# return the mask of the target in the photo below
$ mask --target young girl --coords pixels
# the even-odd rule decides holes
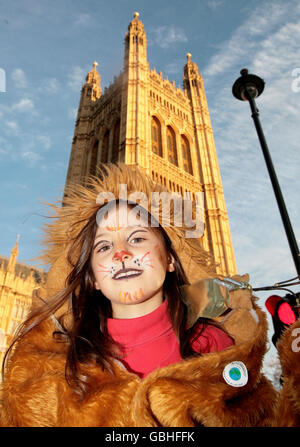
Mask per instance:
[[[122,362],[128,369],[143,378],[157,368],[178,362],[189,354],[219,351],[233,344],[233,340],[213,323],[209,325],[200,320],[192,332],[186,329],[186,307],[181,299],[178,287],[188,282],[180,261],[167,235],[161,227],[151,227],[150,219],[142,221],[139,225],[129,225],[130,207],[122,202],[105,222],[100,222],[96,231],[91,261],[95,289],[103,293],[102,300],[108,299],[111,307],[110,316],[106,321],[108,335],[123,346],[124,354]]]
[[[255,307],[258,321],[251,336],[239,342],[235,327],[239,310],[234,315],[231,335],[227,334],[215,320],[196,318],[189,326],[191,309],[189,303],[182,298],[181,287],[201,278],[216,276],[209,259],[197,240],[183,238],[184,225],[180,228],[173,226],[163,228],[160,213],[158,226],[151,225],[153,217],[140,206],[140,220],[132,220],[130,211],[137,208],[136,204],[129,204],[118,197],[119,185],[126,184],[129,191],[143,191],[148,198],[153,190],[161,191],[161,186],[155,184],[137,169],[122,165],[105,168],[84,187],[77,187],[67,195],[63,207],[54,207],[56,214],[55,222],[47,226],[46,235],[47,250],[43,258],[52,265],[45,288],[39,290],[38,296],[43,302],[42,306],[35,306],[17,335],[11,347],[3,384],[3,396],[1,422],[2,426],[140,426],[251,425],[265,425],[272,420],[276,392],[260,373],[261,360],[265,350],[266,326],[263,314]],[[97,201],[98,193],[109,191],[118,199],[107,204],[108,218],[102,212]],[[231,364],[235,375],[247,374],[247,367],[251,369],[249,380],[244,377],[231,389],[224,370]],[[237,402],[243,407],[245,399],[256,403],[254,407],[231,415]],[[242,309],[244,321],[247,327],[248,310]],[[268,400],[260,403],[258,397],[262,391]],[[238,400],[236,392],[240,387],[241,391]],[[222,404],[225,398],[229,407]]]

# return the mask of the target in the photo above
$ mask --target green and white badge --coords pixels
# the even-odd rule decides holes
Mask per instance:
[[[235,361],[226,365],[223,371],[223,377],[226,383],[234,387],[241,387],[246,385],[248,381],[248,374],[247,369],[244,363],[240,361]]]

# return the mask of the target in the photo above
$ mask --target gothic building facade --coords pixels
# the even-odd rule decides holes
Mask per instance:
[[[83,183],[88,175],[96,173],[97,164],[120,161],[130,165],[136,165],[171,192],[179,193],[183,198],[185,193],[193,200],[197,199],[196,192],[203,192],[205,229],[201,242],[204,248],[212,254],[218,266],[218,273],[229,275],[237,273],[224,195],[206,97],[202,77],[188,52],[183,77],[183,89],[177,87],[160,73],[150,69],[147,57],[147,39],[143,24],[139,19],[139,14],[135,13],[125,37],[124,69],[108,88],[102,93],[99,73],[95,62],[82,87],[67,175],[66,185]]]
[[[17,261],[19,251],[18,248],[18,239],[15,245],[12,249],[10,257],[0,256],[0,367],[2,364],[4,354],[15,332],[19,325],[25,318],[31,308],[33,291],[46,281],[46,273],[42,270],[38,269]]]

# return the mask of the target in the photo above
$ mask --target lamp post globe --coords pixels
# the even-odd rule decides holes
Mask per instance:
[[[233,95],[238,99],[244,101],[248,100],[248,93],[252,99],[256,98],[256,97],[260,96],[264,89],[265,83],[261,78],[255,75],[248,73],[248,69],[245,68],[240,71],[241,77],[238,78],[233,85],[232,90]]]

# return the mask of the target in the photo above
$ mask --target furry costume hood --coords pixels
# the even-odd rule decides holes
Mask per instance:
[[[54,222],[44,226],[45,236],[43,243],[45,248],[40,258],[43,262],[52,266],[62,255],[73,237],[77,235],[88,221],[99,208],[99,194],[111,193],[116,199],[120,199],[120,185],[126,185],[128,200],[133,193],[143,193],[147,199],[146,208],[151,212],[153,193],[170,193],[167,188],[153,181],[137,167],[119,163],[118,165],[110,164],[101,166],[98,170],[98,175],[88,178],[85,186],[79,185],[71,185],[66,189],[63,206],[49,204],[53,211],[52,217]],[[171,240],[180,258],[190,282],[215,274],[215,266],[210,256],[201,246],[198,239],[185,236],[190,229],[183,220],[181,227],[172,225],[177,213],[176,209],[171,206],[169,215],[164,207],[160,206],[158,219]],[[193,218],[195,218],[195,203],[193,203]],[[168,227],[167,223],[169,217],[171,223]]]

